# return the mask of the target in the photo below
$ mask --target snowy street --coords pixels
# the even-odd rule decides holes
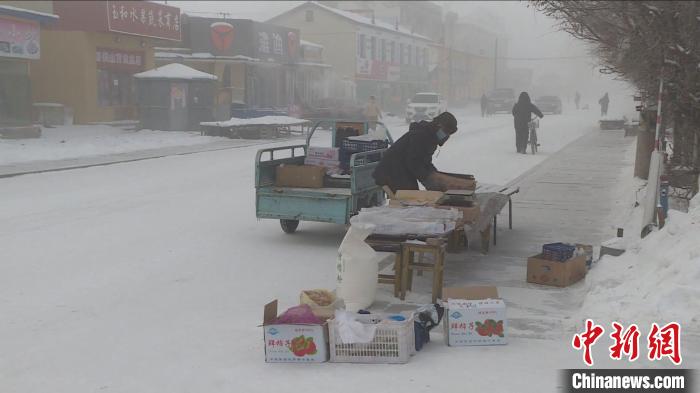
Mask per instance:
[[[542,152],[537,155],[516,155],[510,114],[481,119],[472,111],[459,115],[459,132],[443,147],[435,162],[439,169],[471,173],[481,182],[506,183],[537,167],[531,174],[517,179],[523,190],[514,200],[514,230],[500,225],[499,243],[487,257],[473,251],[448,256],[446,285],[472,283],[497,284],[508,305],[513,328],[508,346],[449,348],[442,341],[442,329],[433,332],[432,342],[406,365],[264,364],[261,324],[263,305],[276,297],[284,308],[297,304],[300,289],[335,287],[336,251],[346,229],[341,226],[303,222],[296,235],[284,235],[277,221],[254,219],[254,155],[259,145],[97,167],[0,179],[0,316],[0,386],[7,392],[37,392],[49,388],[55,392],[110,392],[164,391],[177,392],[274,391],[287,387],[300,372],[313,372],[314,377],[299,382],[303,391],[355,391],[357,385],[409,388],[413,391],[453,390],[468,369],[469,386],[480,390],[497,382],[502,391],[552,391],[557,382],[556,368],[581,366],[580,353],[570,349],[570,334],[555,320],[571,314],[584,287],[582,282],[564,292],[525,284],[525,258],[545,241],[555,241],[556,230],[545,233],[544,223],[562,213],[532,209],[530,197],[536,196],[538,172],[571,160],[604,161],[616,157],[620,173],[599,166],[598,173],[582,170],[591,182],[603,174],[611,191],[591,196],[602,213],[587,217],[572,215],[580,230],[560,235],[583,235],[586,241],[600,241],[613,232],[609,213],[615,206],[615,179],[629,173],[631,138],[611,137],[624,154],[614,149],[582,149],[556,153],[580,137],[594,145],[607,137],[597,130],[595,113],[566,111],[560,116],[546,116],[541,123]],[[687,368],[700,365],[697,351],[688,346],[684,352]],[[395,121],[388,124],[395,136],[407,127]],[[610,362],[600,345],[600,363]],[[585,235],[594,226],[602,231]],[[418,293],[407,300],[421,300]]]

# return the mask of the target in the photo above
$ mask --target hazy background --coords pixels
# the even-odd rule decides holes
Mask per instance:
[[[443,12],[453,11],[459,14],[461,19],[507,36],[508,40],[507,59],[499,59],[499,64],[511,67],[529,67],[534,70],[533,79],[533,86],[545,86],[556,77],[572,87],[560,96],[565,103],[573,97],[574,91],[579,90],[582,95],[582,102],[595,106],[599,97],[606,91],[615,96],[631,96],[633,92],[626,83],[618,82],[609,76],[602,75],[598,72],[597,59],[588,55],[588,49],[585,44],[556,29],[556,21],[536,11],[525,1],[434,1],[443,7]],[[305,1],[167,1],[167,3],[179,7],[185,13],[200,16],[215,16],[232,18],[265,21],[304,2]]]

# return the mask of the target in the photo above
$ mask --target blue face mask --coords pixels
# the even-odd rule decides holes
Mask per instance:
[[[439,145],[442,145],[449,139],[450,135],[444,132],[442,128],[440,128],[436,133],[437,138]]]

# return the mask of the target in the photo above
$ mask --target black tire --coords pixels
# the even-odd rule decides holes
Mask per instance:
[[[297,229],[299,224],[299,220],[294,220],[280,219],[280,224],[283,231],[288,234],[293,234],[296,230]]]

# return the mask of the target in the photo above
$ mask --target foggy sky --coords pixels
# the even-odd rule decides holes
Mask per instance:
[[[508,37],[508,60],[501,63],[511,67],[525,67],[534,69],[534,81],[546,81],[549,75],[556,74],[560,78],[580,84],[580,91],[593,96],[603,89],[621,89],[627,87],[623,84],[611,82],[609,77],[600,75],[594,67],[598,63],[594,58],[553,60],[549,59],[535,60],[517,60],[524,58],[542,58],[576,56],[586,56],[588,52],[586,45],[554,27],[555,21],[537,12],[524,1],[435,1],[443,6],[443,12],[452,11],[457,12],[462,20],[481,25],[492,30],[502,26],[501,33]],[[180,8],[184,12],[199,16],[223,16],[215,13],[226,12],[228,18],[247,19],[265,21],[304,2],[305,1],[170,1],[166,3]],[[498,19],[502,23],[494,23]]]

